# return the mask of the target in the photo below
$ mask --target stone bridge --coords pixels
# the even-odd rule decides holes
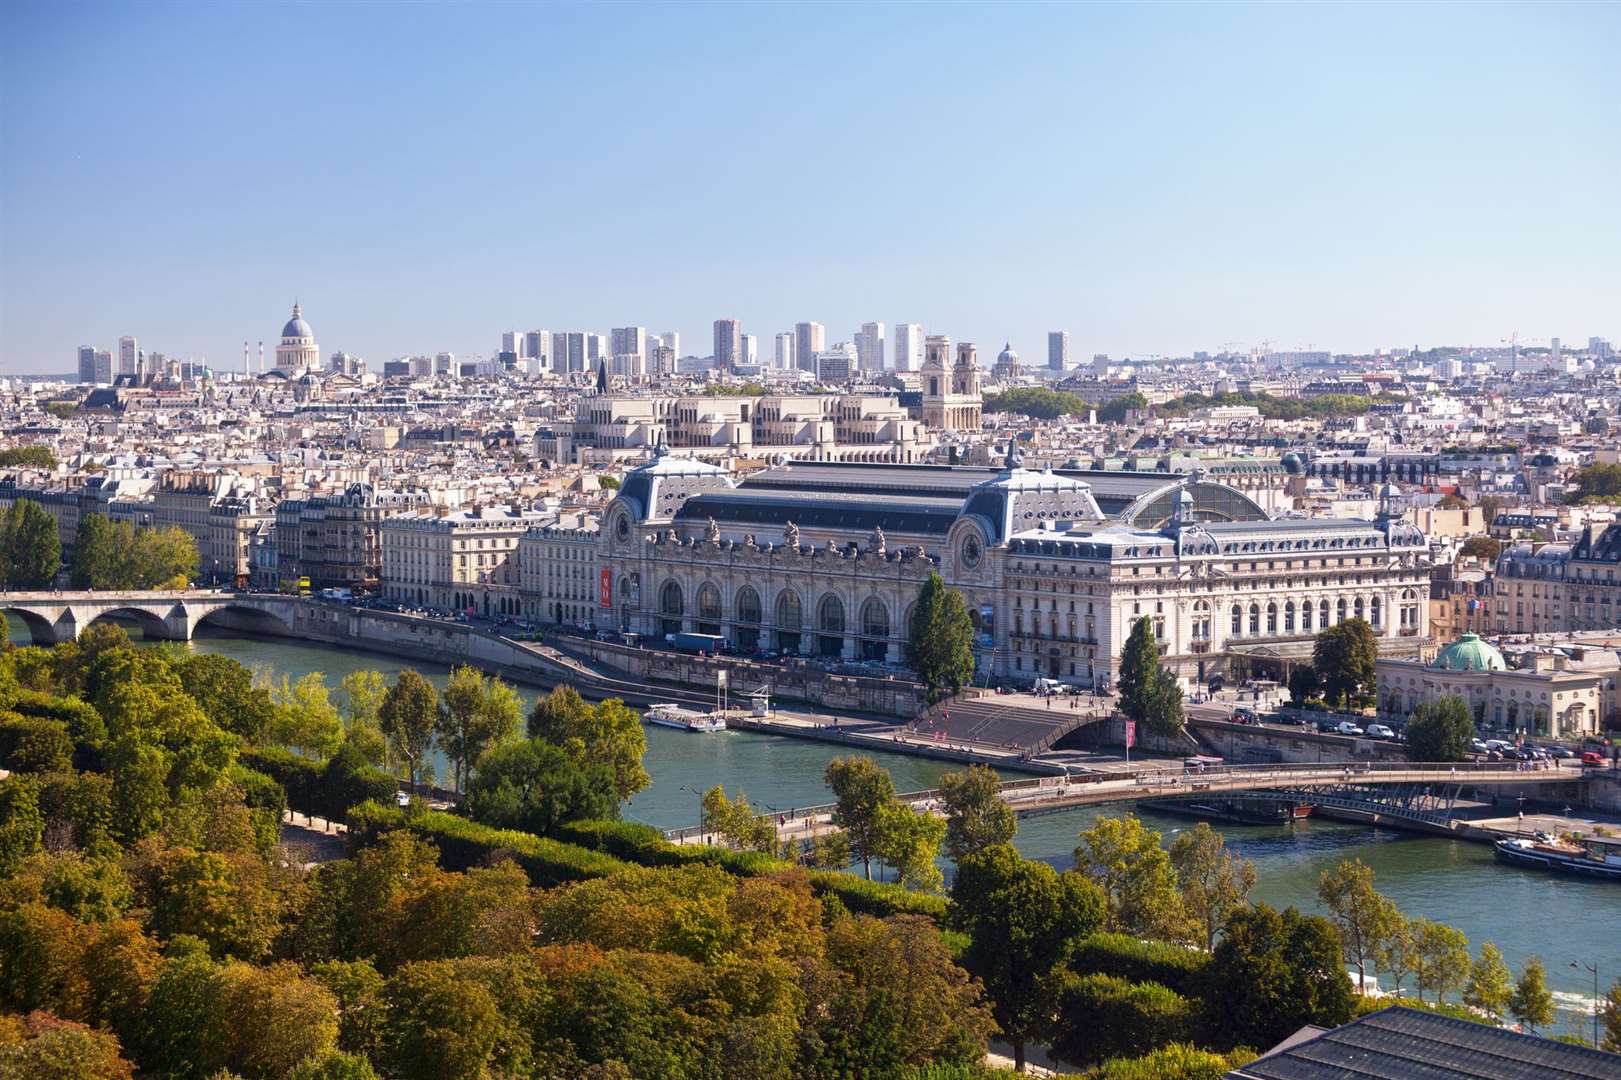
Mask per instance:
[[[127,593],[71,591],[0,592],[0,611],[15,614],[25,625],[36,644],[53,644],[74,640],[83,629],[103,618],[129,619],[140,626],[148,638],[189,641],[199,626],[211,620],[240,629],[294,636],[299,608],[305,601],[293,596],[197,590]]]

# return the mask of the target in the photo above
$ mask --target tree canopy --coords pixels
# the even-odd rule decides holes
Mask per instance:
[[[24,498],[13,503],[0,520],[0,574],[9,587],[35,589],[47,587],[61,570],[61,547],[55,519],[32,500]]]
[[[1456,695],[1446,695],[1436,699],[1422,702],[1413,710],[1404,729],[1407,756],[1410,760],[1426,762],[1457,762],[1466,760],[1475,731],[1473,715],[1467,703]]]
[[[975,667],[973,648],[973,623],[961,594],[948,586],[938,573],[931,573],[921,590],[912,613],[906,650],[907,664],[926,687],[931,702],[958,692],[972,680]]]
[[[1375,665],[1377,658],[1377,639],[1370,625],[1363,619],[1353,617],[1321,631],[1316,635],[1313,652],[1313,665],[1329,702],[1342,706],[1352,704],[1359,698],[1372,693],[1375,686]]]
[[[104,515],[92,513],[81,516],[76,535],[70,578],[76,588],[106,590],[149,590],[161,588],[182,587],[198,574],[200,559],[195,539],[184,530],[174,526],[159,528],[139,528],[129,521],[110,522]]]

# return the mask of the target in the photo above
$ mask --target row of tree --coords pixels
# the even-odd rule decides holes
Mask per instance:
[[[198,574],[200,558],[196,542],[190,533],[176,526],[158,528],[138,527],[127,521],[111,521],[104,515],[92,513],[82,516],[76,531],[70,578],[74,588],[106,590],[143,590],[183,588]]]

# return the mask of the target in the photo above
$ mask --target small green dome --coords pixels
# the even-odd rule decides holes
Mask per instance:
[[[1500,651],[1471,632],[1464,634],[1453,643],[1440,650],[1430,667],[1438,669],[1457,671],[1506,671],[1506,664]]]

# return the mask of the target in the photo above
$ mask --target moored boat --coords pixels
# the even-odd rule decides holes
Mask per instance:
[[[682,707],[672,703],[658,703],[649,707],[644,714],[644,719],[653,724],[691,732],[708,733],[723,731],[726,726],[724,716],[718,713],[704,713]]]
[[[1147,801],[1142,804],[1143,808],[1168,813],[1243,824],[1262,825],[1290,825],[1311,815],[1313,808],[1308,804],[1294,804],[1275,800],[1238,797],[1234,798],[1197,800],[1189,799],[1168,799]]]
[[[1621,839],[1601,837],[1586,837],[1576,843],[1552,843],[1520,837],[1500,839],[1494,843],[1494,854],[1498,860],[1508,864],[1585,877],[1621,882]]]

